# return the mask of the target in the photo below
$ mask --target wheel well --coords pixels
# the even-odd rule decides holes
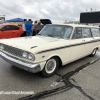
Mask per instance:
[[[62,66],[62,62],[60,57],[58,56],[54,56],[52,57],[57,57],[59,61],[59,66]]]
[[[95,47],[93,50],[95,49],[98,50],[98,47]]]
[[[98,46],[96,49],[98,50]]]

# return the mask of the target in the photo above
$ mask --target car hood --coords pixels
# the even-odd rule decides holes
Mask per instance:
[[[20,47],[25,48],[23,47],[27,48],[26,47],[29,49],[30,49],[43,45],[47,44],[51,42],[59,41],[59,39],[51,37],[43,36],[31,36],[29,37],[23,37],[19,38],[5,39],[1,40],[2,42],[2,43],[12,46],[16,47]]]
[[[36,53],[41,51],[48,50],[56,48],[62,47],[69,44],[69,40],[60,39],[52,37],[45,36],[41,36],[37,35],[38,36],[23,37],[19,38],[5,39],[0,40],[0,42],[6,45],[7,45],[20,49],[30,52],[32,52],[33,54],[37,54]]]
[[[12,41],[14,44],[19,45],[26,46],[30,47],[37,46],[47,43],[57,41],[59,40],[55,38],[52,38],[44,36],[32,36],[30,37],[26,37],[9,40]]]

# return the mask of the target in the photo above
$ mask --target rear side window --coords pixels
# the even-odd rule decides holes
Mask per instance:
[[[15,30],[15,26],[11,25],[9,25],[9,29],[11,30]]]
[[[73,39],[78,39],[83,38],[82,33],[82,28],[75,28],[72,38]]]
[[[14,30],[19,30],[19,27],[15,26],[14,25]]]
[[[93,37],[100,37],[100,29],[96,29],[92,28],[91,30]]]
[[[90,29],[91,28],[83,28],[83,36],[84,38],[88,38],[92,37],[92,35]]]
[[[7,30],[19,30],[19,27],[11,25],[8,25],[2,28],[6,31]]]

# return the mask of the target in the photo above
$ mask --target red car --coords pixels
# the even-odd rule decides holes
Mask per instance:
[[[22,27],[16,25],[10,24],[0,24],[0,39],[7,38],[12,38],[21,37],[23,33],[23,31]]]

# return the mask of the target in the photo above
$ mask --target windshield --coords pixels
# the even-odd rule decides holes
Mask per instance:
[[[5,25],[0,25],[0,28],[4,26]]]
[[[72,32],[73,28],[69,26],[55,25],[46,25],[39,33],[39,35],[47,36],[59,38],[65,39],[69,39]]]

